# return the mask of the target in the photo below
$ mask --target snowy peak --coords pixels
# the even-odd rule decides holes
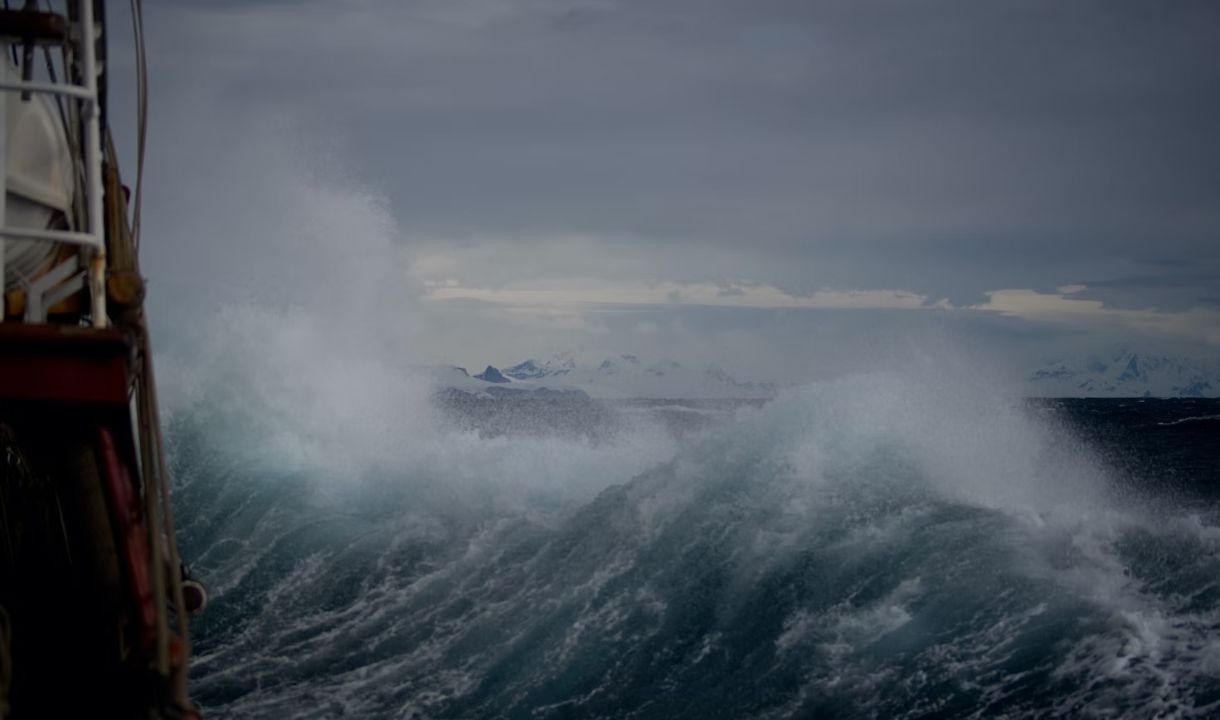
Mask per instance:
[[[597,369],[600,372],[607,375],[614,375],[624,371],[630,372],[633,367],[640,365],[640,361],[635,355],[629,354],[624,354],[614,357],[608,357],[604,359]]]
[[[1082,361],[1059,360],[1051,362],[1031,375],[1029,381],[1035,395],[1044,396],[1085,397],[1211,397],[1220,396],[1220,368],[1215,364],[1180,358],[1143,354],[1127,351],[1105,358],[1092,358]]]
[[[508,368],[502,371],[504,376],[519,380],[529,380],[541,378],[546,376],[547,372],[534,361],[531,359]]]
[[[1132,353],[1128,358],[1121,372],[1116,379],[1117,383],[1130,382],[1147,382],[1147,376],[1141,369],[1138,356]]]
[[[493,366],[488,365],[483,373],[473,376],[477,379],[492,383],[508,383],[512,381]]]
[[[575,362],[568,358],[558,358],[541,363],[534,359],[529,359],[507,368],[502,371],[503,375],[514,380],[537,380],[558,377],[566,374],[575,368]]]

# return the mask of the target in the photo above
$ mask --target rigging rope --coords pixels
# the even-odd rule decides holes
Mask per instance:
[[[147,68],[142,16],[142,0],[131,0],[131,10],[136,60],[137,86],[137,158],[136,181],[132,208],[132,224],[131,229],[133,245],[139,249],[140,238],[143,174],[145,158],[147,110]]]

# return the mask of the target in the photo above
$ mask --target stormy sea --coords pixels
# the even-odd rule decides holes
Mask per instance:
[[[212,593],[211,604],[194,622],[193,696],[210,718],[786,718],[1217,717],[1220,704],[1220,400],[1035,400],[977,385],[876,373],[788,388],[767,402],[603,401],[571,398],[520,400],[443,397],[407,378],[370,383],[358,368],[339,373],[320,367],[317,385],[271,373],[255,382],[212,376],[167,412],[182,553]]]

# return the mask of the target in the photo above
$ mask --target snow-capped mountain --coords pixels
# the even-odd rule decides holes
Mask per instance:
[[[592,397],[607,398],[729,399],[765,398],[774,395],[776,388],[768,384],[738,381],[717,365],[712,364],[701,370],[687,367],[669,359],[646,364],[634,355],[621,353],[587,365],[579,364],[570,357],[562,356],[543,362],[531,359],[501,370],[502,375],[515,381],[545,384],[555,383],[567,387],[579,388]]]
[[[559,359],[552,360],[542,364],[530,359],[503,370],[503,374],[513,379],[522,381],[537,380],[548,377],[555,378],[566,374],[576,367],[575,361],[567,357]]]
[[[555,383],[540,383],[515,381],[503,376],[500,371],[491,365],[482,373],[472,377],[464,367],[432,367],[419,369],[428,376],[437,394],[450,398],[489,399],[522,398],[567,399],[586,400],[590,397],[580,389]]]
[[[769,384],[738,381],[715,363],[701,370],[689,368],[671,360],[663,360],[647,364],[634,355],[620,354],[586,364],[579,363],[569,356],[563,355],[544,361],[531,359],[503,368],[489,365],[481,373],[472,376],[462,367],[435,367],[426,369],[438,393],[481,398],[528,397],[577,397],[607,399],[760,399],[772,397],[778,388]]]
[[[1059,360],[1050,362],[1029,377],[1032,394],[1039,396],[1076,397],[1220,397],[1220,368],[1217,364],[1163,356],[1123,352],[1109,358],[1093,358],[1085,360]]]

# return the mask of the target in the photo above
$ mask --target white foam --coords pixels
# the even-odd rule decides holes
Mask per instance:
[[[1212,415],[1194,416],[1181,418],[1166,422],[1162,422],[1156,423],[1160,426],[1173,426],[1190,422],[1198,422],[1214,420],[1220,420],[1220,414],[1214,414]]]

